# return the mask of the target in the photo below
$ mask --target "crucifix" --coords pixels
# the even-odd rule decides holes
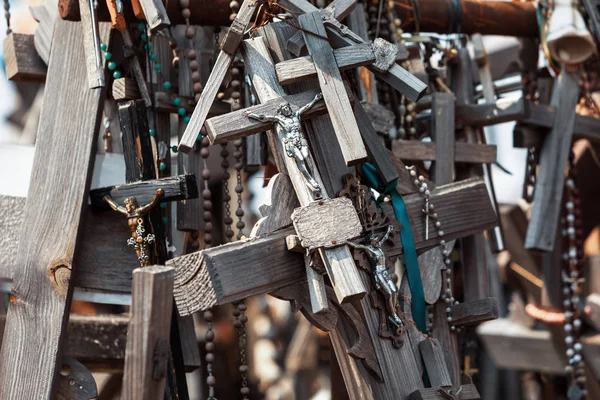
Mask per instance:
[[[312,92],[286,96],[282,88],[276,81],[269,53],[262,39],[258,38],[244,42],[243,53],[257,96],[263,104],[209,119],[206,123],[207,133],[214,144],[262,131],[271,127],[273,123],[265,118],[258,118],[262,115],[278,115],[278,109],[283,108],[288,115],[304,114],[306,118],[318,112],[324,112],[324,105],[319,103],[320,96]],[[307,147],[304,148],[304,156],[296,143],[302,147],[307,145],[302,140],[302,132],[298,121],[289,121],[289,115],[285,121],[277,122],[275,131],[268,132],[270,146],[275,149],[276,159],[280,160],[279,171],[287,171],[302,207],[306,207],[318,198],[320,202],[338,202],[331,199],[322,182],[319,171]],[[364,287],[359,277],[350,252],[346,245],[331,238],[334,242],[319,250],[340,302],[348,301],[352,297],[363,297]],[[299,152],[302,156],[302,162],[298,163],[296,156]],[[288,129],[295,130],[290,138]],[[310,171],[307,176],[302,170]],[[343,209],[347,207],[339,203]],[[288,156],[281,156],[285,152]],[[318,219],[313,222],[318,224]]]

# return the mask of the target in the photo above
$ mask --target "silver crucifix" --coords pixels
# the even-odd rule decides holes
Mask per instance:
[[[310,190],[314,193],[317,198],[321,197],[321,188],[319,184],[313,177],[308,164],[309,150],[300,119],[302,114],[312,107],[324,97],[319,92],[312,101],[294,113],[289,103],[284,103],[279,106],[276,115],[267,115],[248,112],[244,116],[264,122],[273,122],[277,133],[279,137],[283,138],[283,143],[287,156],[294,159],[298,169],[303,176],[306,184]]]

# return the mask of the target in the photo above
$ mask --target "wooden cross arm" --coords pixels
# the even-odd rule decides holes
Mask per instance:
[[[275,65],[276,72],[278,80],[282,85],[288,85],[307,78],[316,77],[317,72],[311,56],[305,56],[280,62]],[[375,63],[375,53],[369,43],[363,43],[336,49],[333,52],[337,65],[340,70],[344,70],[364,65]]]
[[[188,315],[211,307],[217,304],[224,304],[254,295],[271,292],[277,289],[306,279],[303,255],[288,251],[286,247],[286,237],[295,234],[294,228],[289,227],[271,234],[245,241],[232,243],[168,260],[167,265],[175,267],[175,283],[174,294],[178,309],[182,315]],[[448,241],[468,236],[492,227],[496,224],[497,219],[489,199],[484,181],[480,177],[438,187],[431,195],[431,200],[437,211],[445,232],[444,239]],[[425,240],[425,219],[422,213],[424,202],[421,194],[411,194],[404,198],[410,216],[417,250],[424,250],[438,245],[440,240],[433,225],[429,229],[429,239]],[[388,218],[395,219],[390,203],[383,203],[383,209]],[[402,253],[402,245],[398,245],[388,249],[390,257]]]
[[[499,312],[498,302],[496,298],[491,297],[482,299],[458,304],[452,308],[452,320],[450,324],[454,326],[475,325],[490,320],[497,319]]]
[[[256,133],[265,131],[272,128],[274,122],[262,122],[252,118],[247,117],[246,113],[250,112],[258,114],[271,115],[277,114],[277,108],[283,103],[288,102],[294,112],[314,99],[318,91],[313,90],[299,94],[286,96],[276,99],[251,107],[208,119],[205,124],[206,129],[211,143],[217,144]],[[309,117],[324,114],[328,111],[324,102],[318,102],[301,116],[303,120]]]
[[[516,100],[512,99],[504,98],[498,100],[494,103],[478,104],[474,105],[468,104],[457,105],[455,111],[455,117],[456,123],[468,126],[476,126],[480,127],[493,125],[510,121],[518,121],[526,119],[529,114],[530,101],[521,98]]]
[[[5,59],[5,65],[7,79],[14,81],[25,82],[37,82],[41,83],[45,82],[47,69],[46,65],[38,54],[34,45],[34,35],[20,34],[12,32],[4,39],[3,44]]]
[[[93,207],[105,209],[109,209],[108,205],[104,202],[103,197],[109,195],[116,203],[121,204],[128,197],[135,196],[139,206],[149,203],[155,195],[157,189],[164,189],[164,195],[160,202],[168,202],[172,201],[198,198],[198,188],[195,175],[182,175],[153,180],[135,182],[134,183],[96,189],[90,191],[90,201]]]
[[[496,162],[497,156],[497,149],[495,145],[490,145],[473,143],[459,142],[455,142],[454,147],[454,162],[467,163],[492,163]],[[436,161],[436,143],[432,142],[423,142],[415,140],[397,140],[393,142],[392,148],[393,154],[404,160],[427,161]]]
[[[583,116],[576,113],[573,129],[573,136],[578,139],[584,138],[594,142],[600,142],[600,119],[595,117]],[[546,128],[552,128],[555,122],[557,113],[554,107],[546,105],[534,104],[530,104],[529,107],[530,111],[527,118],[523,122],[533,125]]]

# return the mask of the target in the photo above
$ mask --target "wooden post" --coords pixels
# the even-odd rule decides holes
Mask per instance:
[[[90,183],[96,137],[99,128],[103,90],[88,88],[84,57],[81,24],[57,20],[48,70],[48,76],[37,139],[37,146],[22,230],[27,233],[27,240],[20,242],[18,251],[19,267],[14,270],[12,292],[0,357],[0,399],[48,399],[54,393],[61,364],[61,349],[71,301],[71,273],[74,267],[73,262],[82,210]],[[108,44],[108,26],[102,26],[101,37]]]
[[[171,320],[173,292],[173,281],[174,273],[173,268],[161,266],[144,267],[133,270],[131,320],[128,327],[122,394],[124,400],[156,400],[163,399],[165,386],[169,348],[170,324]]]
[[[540,171],[536,185],[532,213],[525,244],[526,249],[533,249],[550,252],[554,247],[560,213],[560,209],[566,169],[571,148],[575,119],[575,107],[579,99],[580,89],[578,85],[579,77],[577,73],[571,73],[566,68],[559,78],[552,95],[551,105],[556,108],[557,112],[553,127],[544,144],[540,156]]]

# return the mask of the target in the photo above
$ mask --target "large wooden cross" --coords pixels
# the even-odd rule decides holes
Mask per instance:
[[[315,96],[315,92],[310,92],[289,96],[285,96],[283,89],[277,82],[274,75],[273,63],[270,59],[269,52],[261,38],[244,41],[243,52],[247,67],[258,97],[263,104],[221,116],[209,119],[206,124],[207,132],[213,143],[219,143],[269,129],[273,122],[263,122],[247,117],[249,113],[268,115],[276,115],[278,107],[285,103],[289,103],[294,111],[311,102]],[[341,304],[353,297],[363,297],[365,290],[353,261],[352,254],[346,245],[324,248],[319,250],[328,272],[339,300]],[[290,178],[302,207],[307,207],[317,198],[322,203],[331,197],[323,184],[319,170],[311,155],[308,154],[307,163],[315,180],[321,187],[320,200],[305,183],[305,179],[292,157],[286,155],[283,146],[285,138],[280,136],[280,132],[269,131],[269,143],[280,162],[279,169],[286,172]],[[318,103],[305,112],[305,118],[316,112],[323,112],[325,107]],[[314,220],[314,224],[319,224],[318,220]],[[346,89],[342,87],[345,95]]]

